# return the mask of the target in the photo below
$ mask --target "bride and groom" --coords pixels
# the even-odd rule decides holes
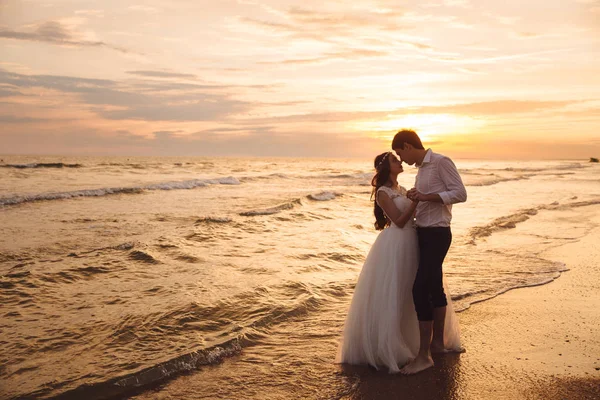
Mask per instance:
[[[467,193],[452,159],[424,148],[418,135],[412,130],[402,130],[395,135],[392,145],[400,160],[391,151],[378,155],[374,164],[376,171],[373,181],[375,228],[382,231],[374,242],[366,259],[357,282],[344,327],[336,362],[352,364],[368,364],[376,368],[385,367],[392,373],[414,374],[434,365],[431,353],[461,352],[458,322],[443,280],[442,264],[452,240],[450,227],[452,204],[466,201]],[[407,191],[397,183],[397,176],[403,172],[402,162],[418,166],[415,187]]]

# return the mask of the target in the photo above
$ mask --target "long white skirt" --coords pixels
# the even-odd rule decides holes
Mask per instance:
[[[412,297],[412,289],[418,266],[418,246],[417,233],[413,227],[406,227],[402,229],[392,225],[379,234],[368,254],[357,282],[343,330],[342,339],[335,362],[353,364],[368,364],[376,368],[387,367],[390,373],[398,372],[400,368],[417,355],[419,347],[419,331],[417,318]],[[444,340],[446,349],[460,349],[460,337],[458,324],[447,287],[445,287],[448,304],[446,315]]]

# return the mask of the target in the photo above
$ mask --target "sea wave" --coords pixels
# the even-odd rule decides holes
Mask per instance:
[[[172,190],[191,189],[199,187],[203,187],[211,185],[239,185],[240,181],[234,177],[225,177],[227,178],[211,179],[198,179],[182,181],[177,181],[160,183],[146,186],[142,189],[151,190]]]
[[[290,210],[298,206],[302,206],[302,201],[299,199],[297,199],[292,201],[280,204],[276,206],[262,209],[252,210],[247,211],[239,213],[240,216],[258,216],[271,215],[279,213],[283,211]]]
[[[451,295],[455,311],[460,312],[467,310],[473,305],[493,299],[500,295],[515,289],[534,287],[544,285],[552,282],[560,277],[562,273],[569,270],[565,263],[536,258],[540,262],[547,263],[550,270],[545,272],[538,271],[537,273],[532,273],[530,277],[526,280],[521,282],[516,282],[503,286],[499,286],[492,290],[486,289],[482,290],[468,291],[463,293]]]
[[[344,179],[356,181],[370,181],[373,176],[373,172],[359,172],[351,174],[326,174],[304,175],[299,174],[297,175],[293,175],[281,173],[273,173],[265,175],[248,176],[240,178],[241,182],[252,181],[282,179],[294,179],[327,180],[342,180]]]
[[[460,174],[483,175],[493,172],[506,172],[529,173],[552,171],[564,171],[588,168],[591,166],[577,162],[572,163],[555,165],[550,165],[543,167],[511,167],[497,168],[485,167],[473,169],[467,168],[463,168],[459,169]]]
[[[342,194],[326,191],[318,193],[308,195],[307,198],[311,200],[318,201],[328,201],[336,199],[337,197],[341,195]]]
[[[215,365],[257,343],[268,334],[268,330],[274,326],[316,310],[327,303],[327,298],[336,300],[338,290],[347,293],[350,286],[341,287],[339,283],[319,287],[295,281],[290,281],[271,286],[260,286],[229,299],[224,299],[213,305],[201,305],[194,302],[167,312],[141,315],[126,315],[116,324],[97,326],[93,331],[108,334],[112,341],[109,346],[127,346],[133,333],[141,342],[146,337],[151,344],[157,334],[166,340],[174,340],[187,332],[195,338],[200,329],[207,334],[212,331],[217,341],[200,348],[191,341],[188,350],[174,352],[171,356],[165,354],[166,361],[145,363],[136,359],[137,368],[129,373],[116,376],[108,376],[97,382],[85,382],[86,377],[69,381],[70,385],[60,382],[48,383],[33,392],[22,394],[19,398],[41,397],[98,399],[118,397],[122,398],[162,382],[205,366]]]
[[[106,188],[60,192],[46,193],[26,195],[18,195],[0,198],[0,206],[18,205],[24,203],[41,201],[60,200],[70,199],[80,197],[98,197],[117,194],[139,194],[145,191],[162,190],[174,190],[191,189],[213,185],[240,185],[239,180],[234,177],[227,177],[215,179],[197,179],[184,181],[166,182],[136,187],[128,187]]]
[[[196,225],[203,224],[226,224],[232,222],[232,218],[227,217],[205,216],[207,217],[198,218],[195,223]]]
[[[541,210],[563,210],[600,204],[600,198],[598,199],[594,199],[582,201],[567,203],[562,204],[558,202],[554,202],[549,204],[545,204],[531,208],[522,209],[512,214],[500,217],[495,219],[487,225],[474,227],[470,229],[469,234],[472,239],[468,242],[471,244],[475,244],[476,240],[490,236],[495,232],[510,229],[516,228],[517,224],[527,221],[531,217],[538,214]],[[577,197],[572,198],[576,199]]]
[[[80,168],[84,165],[77,163],[71,164],[59,162],[57,163],[40,163],[18,164],[0,164],[0,167],[5,168],[25,169],[46,168]]]
[[[518,181],[522,180],[526,180],[535,175],[533,174],[526,175],[522,175],[511,177],[505,177],[495,176],[475,182],[469,182],[465,183],[465,186],[477,187],[490,186],[498,184],[504,182]]]
[[[249,176],[241,177],[239,181],[246,182],[261,181],[265,180],[282,179],[289,179],[294,177],[283,173],[270,173],[272,174],[263,175]]]
[[[524,209],[520,210],[515,213],[497,218],[488,224],[483,226],[472,227],[469,233],[471,237],[470,244],[475,244],[476,240],[482,238],[490,236],[495,232],[503,230],[516,228],[516,225],[527,220],[532,216],[537,214],[540,210],[559,205],[560,203],[556,202],[549,205],[542,205],[537,207]]]
[[[365,180],[369,180],[373,178],[374,173],[372,172],[356,172],[358,173],[350,174],[335,174],[325,175],[321,177],[323,178],[338,179],[350,179]]]
[[[239,215],[244,216],[261,216],[278,214],[283,211],[291,210],[299,206],[303,205],[303,198],[298,198],[293,200],[271,207],[240,212]],[[306,195],[305,199],[313,201],[321,202],[334,200],[343,195],[340,193],[326,191]]]

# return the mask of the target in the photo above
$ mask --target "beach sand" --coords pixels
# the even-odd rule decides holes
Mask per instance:
[[[395,398],[440,399],[600,399],[600,285],[600,228],[596,227],[580,241],[554,248],[541,255],[545,258],[566,263],[569,270],[556,280],[546,285],[513,290],[488,301],[477,304],[459,314],[461,324],[463,343],[467,350],[465,354],[438,356],[434,368],[407,379],[372,373],[363,373],[355,391],[344,399],[391,399]],[[597,206],[579,210],[596,224],[600,224]]]
[[[591,228],[582,238],[541,253],[542,257],[566,263],[569,270],[556,280],[546,285],[512,290],[491,300],[476,304],[459,314],[464,348],[468,350],[463,354],[435,356],[435,367],[414,376],[392,375],[366,367],[334,365],[333,361],[344,316],[334,309],[316,319],[311,313],[299,317],[266,337],[257,338],[257,343],[244,349],[240,355],[226,360],[222,364],[181,377],[135,397],[139,399],[207,398],[316,399],[512,399],[600,399],[600,260],[600,214],[597,206],[579,207],[578,214]],[[274,358],[264,359],[265,353],[274,354]]]

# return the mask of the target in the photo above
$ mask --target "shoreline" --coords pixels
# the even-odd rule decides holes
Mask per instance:
[[[548,283],[511,289],[487,301],[481,301],[459,313],[463,344],[467,350],[465,354],[434,356],[437,365],[422,373],[401,381],[396,378],[362,372],[358,388],[351,394],[340,399],[394,399],[396,393],[402,393],[406,398],[425,399],[551,399],[600,399],[600,338],[597,334],[597,328],[600,324],[600,300],[596,295],[600,285],[600,216],[595,207],[585,214],[597,226],[577,241],[554,247],[539,255],[552,261],[563,262],[570,268]]]
[[[225,362],[176,379],[132,398],[139,399],[247,398],[266,399],[281,399],[294,398],[355,400],[378,399],[397,399],[399,394],[405,399],[551,399],[600,399],[600,339],[594,336],[594,327],[600,326],[600,300],[594,297],[600,287],[600,266],[595,265],[600,259],[600,213],[596,205],[578,209],[584,218],[593,222],[594,227],[578,240],[554,247],[539,255],[545,258],[565,263],[569,269],[547,284],[511,290],[459,313],[462,330],[462,341],[468,352],[458,355],[452,354],[435,357],[436,366],[417,375],[408,377],[393,375],[362,366],[337,365],[333,363],[341,327],[345,316],[337,309],[325,310],[321,318],[309,315],[292,321]],[[307,332],[313,333],[313,340],[306,340]]]
[[[345,315],[338,302],[313,313],[302,313],[282,325],[273,326],[265,332],[250,333],[249,340],[252,344],[218,364],[207,365],[146,385],[109,396],[110,392],[98,391],[98,398],[184,398],[260,398],[270,399],[289,398],[392,399],[399,393],[411,394],[406,398],[427,399],[485,398],[496,399],[512,398],[585,399],[600,398],[600,340],[593,337],[593,324],[600,327],[600,301],[593,298],[600,286],[600,268],[593,266],[600,258],[600,209],[596,203],[571,210],[568,216],[575,230],[579,221],[586,221],[585,235],[545,250],[535,256],[566,265],[566,269],[547,282],[511,288],[492,297],[477,301],[458,313],[463,333],[462,340],[468,352],[461,355],[447,355],[436,358],[436,367],[414,377],[401,377],[360,367],[334,365],[333,360]],[[569,326],[569,315],[582,314],[594,323],[573,323],[574,327]],[[77,398],[77,390],[60,394],[56,398]],[[237,383],[223,392],[218,385],[229,380]],[[545,318],[539,318],[528,309],[542,310],[546,307]],[[495,232],[493,236],[512,235],[514,228]],[[598,354],[597,360],[580,356],[583,354]],[[578,332],[582,325],[589,327],[589,332]],[[594,285],[585,291],[581,290],[581,284]],[[562,304],[564,298],[571,298],[569,304]],[[309,325],[308,331],[297,335]],[[251,390],[249,395],[240,390]],[[502,386],[502,393],[495,391]],[[532,329],[532,325],[544,327]],[[575,299],[583,296],[588,300]]]
[[[321,319],[309,315],[295,320],[224,362],[165,383],[132,398],[138,399],[247,398],[273,399],[296,398],[356,400],[377,399],[397,399],[399,394],[405,399],[550,399],[600,399],[600,336],[593,334],[600,323],[600,300],[596,295],[600,286],[600,215],[597,205],[578,208],[583,217],[595,226],[578,240],[565,243],[542,252],[539,256],[566,264],[568,269],[550,283],[513,289],[458,313],[462,331],[461,339],[468,352],[459,355],[451,354],[434,357],[436,363],[434,367],[414,376],[404,377],[365,367],[333,364],[340,329],[345,317],[337,309],[325,310]],[[298,330],[319,332],[313,341],[306,341],[306,335],[297,334]],[[224,388],[218,382],[236,382]],[[269,349],[269,357],[265,357],[265,348]]]

